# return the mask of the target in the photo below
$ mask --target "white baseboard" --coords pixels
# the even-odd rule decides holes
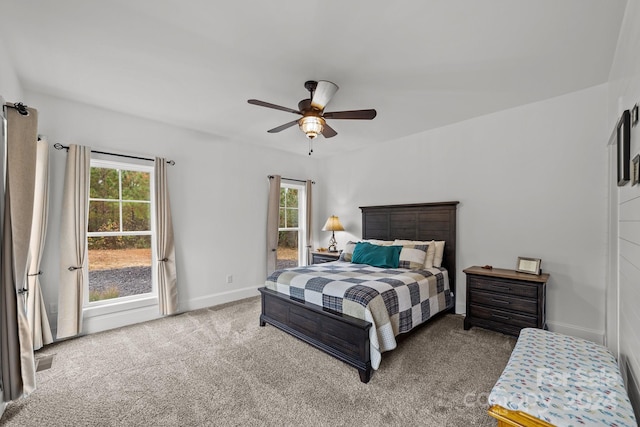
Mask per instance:
[[[605,335],[604,331],[600,331],[581,327],[573,325],[553,321],[547,321],[547,324],[550,331],[581,338],[586,339],[601,345],[604,345],[605,339]]]
[[[180,301],[179,305],[182,312],[205,308],[222,304],[234,301],[259,295],[258,288],[264,285],[257,285],[255,286],[249,287],[218,293],[196,298],[186,301]]]
[[[97,310],[87,315],[86,312],[83,322],[83,334],[90,334],[116,328],[161,318],[156,301],[155,305],[122,309],[110,313],[103,309],[99,312]],[[259,295],[257,289],[264,285],[258,285],[209,295],[208,295],[184,301],[180,301],[178,313],[214,306],[234,301]]]
[[[83,323],[83,334],[90,334],[116,328],[161,318],[157,305],[148,306],[110,313],[97,315],[90,317],[85,316]]]

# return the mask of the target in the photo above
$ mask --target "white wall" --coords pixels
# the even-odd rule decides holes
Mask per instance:
[[[0,38],[0,95],[4,98],[6,102],[19,102],[23,101],[23,90],[16,73],[10,60],[4,42]]]
[[[180,310],[189,310],[213,305],[257,294],[256,288],[264,284],[266,268],[266,210],[268,186],[267,175],[277,173],[290,178],[309,178],[317,180],[317,161],[303,153],[299,156],[253,146],[223,141],[212,136],[40,94],[27,92],[28,102],[40,111],[39,132],[47,136],[51,144],[58,142],[67,145],[71,143],[87,145],[99,150],[146,156],[160,156],[176,161],[176,166],[169,166],[169,185],[175,233]],[[57,284],[59,275],[58,254],[61,201],[66,152],[51,149],[51,168],[50,217],[42,269],[43,292],[52,324],[57,323],[51,309],[57,302]],[[84,328],[88,332],[129,323],[123,317],[109,316]],[[157,316],[157,309],[138,313],[137,321]],[[226,284],[227,274],[233,275],[233,284]],[[168,104],[166,108],[180,108]]]
[[[618,280],[610,281],[608,295],[618,298],[609,307],[615,309],[608,318],[610,325],[607,329],[611,338],[608,343],[619,356],[619,362],[626,380],[627,388],[637,415],[640,419],[640,328],[640,259],[640,186],[629,183],[612,193],[611,203],[617,206],[618,222],[617,239],[613,240],[612,252],[619,255],[612,260],[611,270],[618,273]],[[609,107],[608,129],[613,129],[622,112],[640,102],[640,56],[637,49],[640,44],[640,2],[628,1],[627,7],[610,76],[608,103]],[[631,158],[640,153],[640,126],[631,129]],[[613,167],[610,174],[615,175],[617,171]]]
[[[606,179],[608,130],[606,124],[607,86],[603,85],[575,93],[473,119],[442,128],[321,161],[321,168],[326,182],[322,215],[337,214],[348,232],[338,233],[339,244],[343,245],[350,237],[361,237],[361,216],[358,206],[458,200],[457,313],[465,312],[465,276],[461,270],[469,266],[490,264],[497,267],[515,268],[517,256],[541,257],[543,271],[550,273],[547,298],[547,319],[551,329],[603,342],[604,329],[604,292],[606,232]],[[385,120],[381,113],[376,120]]]

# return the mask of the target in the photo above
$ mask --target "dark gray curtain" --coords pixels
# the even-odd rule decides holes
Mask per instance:
[[[28,394],[35,390],[35,366],[32,341],[26,311],[27,274],[28,258],[34,202],[35,176],[37,157],[37,110],[28,108],[28,115],[22,115],[13,107],[3,106],[7,123],[6,128],[6,165],[4,195],[4,208],[0,265],[2,273],[0,278],[0,369],[3,388],[3,400],[8,402]]]

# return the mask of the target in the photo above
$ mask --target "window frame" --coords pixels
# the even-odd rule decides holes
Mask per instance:
[[[305,183],[301,183],[283,180],[281,180],[280,189],[286,188],[298,190],[298,227],[278,227],[278,232],[285,231],[298,231],[298,262],[299,266],[309,265],[309,261],[307,258],[307,251],[305,250],[307,246],[306,237],[306,230],[308,226],[306,223],[307,195]],[[284,207],[279,204],[279,210]],[[286,213],[286,205],[284,208]]]
[[[153,166],[138,163],[107,160],[91,157],[90,168],[102,168],[115,169],[121,171],[129,171],[149,173],[149,187],[150,225],[150,231],[89,232],[87,229],[87,238],[85,242],[85,247],[88,259],[88,242],[90,237],[116,236],[150,236],[151,242],[151,292],[95,301],[89,301],[89,287],[88,270],[83,299],[83,310],[95,315],[108,313],[114,311],[158,304],[158,291],[155,264],[156,266],[156,235],[155,200],[155,171]],[[122,227],[122,202],[142,202],[140,201],[122,200],[122,177],[119,173],[118,191],[119,215],[120,230]],[[97,201],[104,200],[112,202],[116,199],[89,198],[89,203],[93,200]]]

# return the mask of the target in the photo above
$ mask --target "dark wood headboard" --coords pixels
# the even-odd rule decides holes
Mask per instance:
[[[397,205],[374,206],[360,207],[362,211],[362,238],[367,239],[392,240],[397,239],[427,241],[433,240],[445,241],[445,249],[442,266],[448,270],[451,291],[455,294],[456,258],[456,213],[458,201],[445,202]]]

